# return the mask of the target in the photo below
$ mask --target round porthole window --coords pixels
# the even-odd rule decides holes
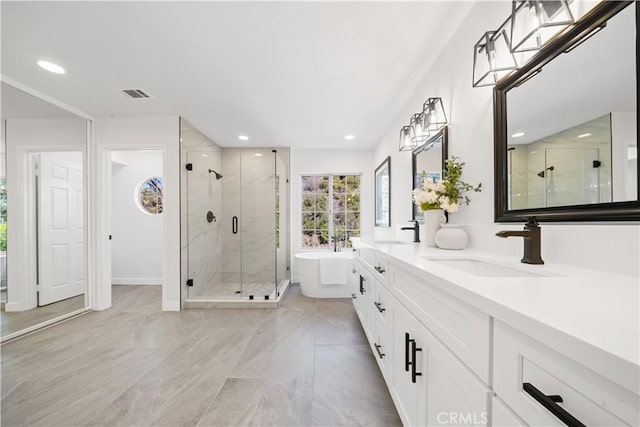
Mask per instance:
[[[162,177],[153,177],[146,180],[139,186],[136,199],[138,207],[144,212],[153,215],[162,213],[163,209],[163,198]]]

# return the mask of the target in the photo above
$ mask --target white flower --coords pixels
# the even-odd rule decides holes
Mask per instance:
[[[450,213],[454,213],[458,211],[459,205],[458,203],[450,203],[448,199],[444,198],[441,202],[440,207]]]

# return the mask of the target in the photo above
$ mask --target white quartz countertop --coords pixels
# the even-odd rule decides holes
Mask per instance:
[[[390,257],[394,263],[459,298],[496,319],[512,326],[637,393],[640,370],[640,278],[550,263],[543,265],[529,265],[520,263],[520,257],[506,257],[474,250],[453,251],[427,247],[417,244],[376,243],[373,239],[353,239],[356,247],[374,249]],[[465,272],[433,260],[433,259],[479,259],[509,267],[546,275],[531,277],[485,277]]]

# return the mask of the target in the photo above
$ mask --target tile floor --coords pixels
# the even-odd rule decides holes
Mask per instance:
[[[342,299],[318,300],[304,297],[297,286],[291,287],[280,309],[215,309],[160,312],[160,288],[149,286],[114,287],[114,308],[91,313],[2,346],[2,369],[1,408],[2,426],[38,425],[45,426],[276,426],[401,425],[400,421],[350,301]]]
[[[44,306],[21,312],[6,312],[4,309],[4,303],[0,303],[0,336],[6,336],[13,333],[49,320],[74,311],[79,310],[85,307],[85,299],[84,294]]]

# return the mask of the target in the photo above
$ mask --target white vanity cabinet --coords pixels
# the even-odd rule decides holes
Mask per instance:
[[[546,318],[532,319],[494,298],[494,294],[486,292],[479,298],[467,278],[438,275],[419,259],[412,265],[410,251],[399,252],[403,257],[393,257],[386,247],[384,254],[368,248],[364,257],[354,261],[357,280],[354,304],[404,425],[449,426],[456,425],[491,426],[640,426],[639,384],[628,378],[640,377],[637,364],[615,356],[603,347],[584,346],[590,341],[578,342],[577,350],[565,342],[575,337],[545,324]],[[537,284],[532,278],[532,289],[513,284],[519,292],[534,289]],[[479,280],[478,285],[486,288],[487,278]]]
[[[488,404],[493,392],[439,340],[429,328],[419,321],[415,315],[401,304],[397,303],[394,313],[393,352],[394,358],[392,394],[404,425],[426,425],[430,426],[443,425],[473,425],[478,426],[487,425],[489,417]]]
[[[566,425],[575,426],[583,425],[592,426],[640,426],[638,395],[559,353],[547,346],[496,320],[494,324],[494,391],[513,411],[529,425],[562,426]]]

